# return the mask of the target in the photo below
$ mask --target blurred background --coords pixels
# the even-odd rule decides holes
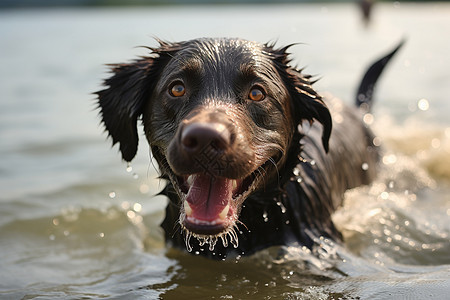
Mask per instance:
[[[450,58],[450,6],[449,2],[413,1],[130,1],[64,1],[0,0],[0,299],[78,299],[82,298],[143,299],[330,299],[350,297],[389,299],[394,295],[412,299],[445,298],[450,288],[450,118]],[[131,61],[141,55],[149,55],[148,50],[139,46],[158,46],[155,37],[168,41],[220,36],[245,38],[263,43],[275,41],[278,46],[300,43],[291,49],[294,64],[320,79],[315,85],[318,91],[339,97],[351,105],[360,79],[369,65],[404,39],[406,44],[387,68],[377,86],[372,125],[383,148],[380,177],[373,185],[347,192],[344,207],[335,214],[335,222],[346,238],[343,246],[319,239],[313,252],[302,248],[270,249],[249,257],[237,257],[224,262],[212,261],[166,248],[159,224],[164,216],[165,198],[156,195],[165,185],[159,180],[141,129],[138,155],[130,165],[122,162],[117,147],[113,148],[100,123],[94,93],[102,88],[102,81],[110,75],[105,64]]]

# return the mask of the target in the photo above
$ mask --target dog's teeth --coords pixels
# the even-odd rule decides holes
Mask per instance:
[[[232,187],[234,191],[237,187],[237,181],[235,180],[232,181]]]
[[[219,215],[220,219],[222,219],[222,220],[226,218],[228,214],[230,206],[229,205],[228,203]]]
[[[192,214],[192,209],[187,201],[185,199],[184,204],[184,209],[186,216],[191,216]]]
[[[186,181],[190,187],[191,186],[192,186],[194,182],[194,175],[190,175],[190,177],[189,175]]]

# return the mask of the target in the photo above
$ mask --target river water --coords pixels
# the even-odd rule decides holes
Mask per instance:
[[[335,299],[339,298],[382,299],[445,299],[450,291],[450,72],[450,42],[450,5],[445,3],[410,4],[394,2],[376,5],[371,25],[365,27],[355,6],[351,4],[329,4],[254,6],[183,6],[132,8],[5,10],[0,12],[0,299],[99,299]],[[314,251],[300,248],[272,248],[252,256],[217,262],[166,248],[160,227],[166,198],[154,195],[165,185],[157,179],[147,144],[141,141],[137,157],[129,167],[121,161],[117,148],[112,149],[99,121],[93,94],[107,74],[104,64],[127,61],[146,52],[140,45],[156,46],[155,37],[175,41],[204,36],[223,36],[240,37],[261,42],[277,41],[277,45],[300,43],[292,49],[295,65],[307,66],[306,71],[321,78],[315,88],[352,102],[360,77],[368,64],[406,37],[407,42],[381,79],[376,94],[373,127],[384,149],[380,176],[373,185],[352,190],[346,194],[344,206],[335,214],[334,220],[346,238],[343,246],[320,238]]]

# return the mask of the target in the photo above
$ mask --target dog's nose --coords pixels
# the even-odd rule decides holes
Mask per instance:
[[[221,152],[230,146],[230,132],[224,124],[218,123],[195,122],[187,125],[183,128],[181,135],[181,144],[185,151],[191,154],[198,154],[204,151],[207,153],[211,151],[217,152]]]

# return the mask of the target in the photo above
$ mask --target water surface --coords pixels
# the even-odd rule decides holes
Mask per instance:
[[[309,5],[177,7],[93,9],[6,10],[0,12],[0,170],[0,299],[90,298],[131,299],[331,299],[335,298],[390,299],[394,297],[444,299],[450,289],[450,138],[449,59],[450,5],[442,3],[416,4],[386,4],[376,6],[373,23],[365,29],[354,6],[325,4]],[[104,63],[122,62],[147,53],[145,49],[133,47],[143,45],[156,46],[155,36],[172,42],[203,36],[235,36],[263,42],[277,41],[277,45],[300,42],[292,50],[295,64],[307,66],[306,71],[322,78],[315,87],[322,92],[328,91],[351,103],[359,80],[368,64],[406,36],[408,42],[389,67],[377,89],[373,127],[384,147],[380,177],[373,185],[348,191],[344,207],[333,216],[346,239],[344,246],[319,238],[313,251],[297,247],[269,249],[253,256],[216,262],[166,248],[160,227],[166,199],[154,196],[165,184],[157,180],[147,143],[141,142],[137,157],[129,167],[121,161],[117,148],[110,149],[110,142],[100,125],[92,92],[101,88],[100,81],[108,75]]]

